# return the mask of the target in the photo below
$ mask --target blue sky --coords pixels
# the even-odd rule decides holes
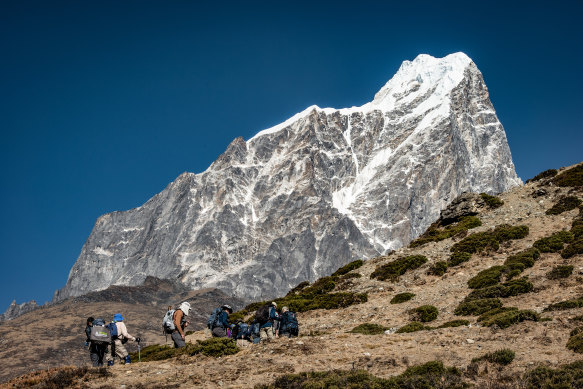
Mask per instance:
[[[18,303],[34,299],[41,303],[51,299],[53,291],[65,284],[69,272],[97,218],[104,213],[138,207],[185,171],[198,173],[206,169],[236,136],[250,137],[259,131],[281,122],[310,105],[339,108],[365,104],[393,76],[403,60],[413,60],[420,52],[440,57],[461,50],[470,56],[484,75],[492,101],[507,134],[517,171],[523,181],[546,169],[570,165],[583,160],[583,81],[582,26],[583,2],[494,1],[478,3],[450,1],[267,2],[123,1],[42,1],[8,0],[0,2],[0,113],[1,203],[0,254],[3,270],[0,274],[0,312],[15,298]]]

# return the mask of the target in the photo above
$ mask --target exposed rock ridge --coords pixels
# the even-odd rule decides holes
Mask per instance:
[[[107,288],[110,284],[139,285],[148,276],[178,280],[192,288],[218,287],[244,299],[260,299],[282,294],[301,281],[316,279],[355,259],[372,257],[407,244],[438,218],[441,209],[463,192],[499,193],[522,183],[515,172],[505,134],[491,103],[481,74],[473,62],[462,52],[442,58],[421,55],[412,62],[405,61],[398,72],[376,95],[373,101],[362,106],[339,110],[312,106],[279,125],[261,132],[246,142],[241,138],[235,139],[221,156],[202,174],[184,173],[141,207],[100,217],[70,273],[66,286],[55,294],[55,300]]]

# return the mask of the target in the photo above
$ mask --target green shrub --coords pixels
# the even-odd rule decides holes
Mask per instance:
[[[447,262],[443,261],[438,261],[428,270],[428,274],[438,276],[442,276],[447,270],[448,266]]]
[[[334,277],[335,276],[341,276],[346,274],[352,271],[359,268],[365,263],[361,260],[356,260],[352,262],[351,262],[344,266],[340,268],[335,272],[331,275]]]
[[[497,197],[496,196],[492,196],[488,194],[484,193],[480,193],[481,198],[485,201],[488,206],[493,209],[498,208],[504,204],[504,202]]]
[[[501,328],[506,328],[523,321],[529,320],[532,321],[539,321],[540,317],[537,313],[531,310],[508,310],[491,316],[486,319],[482,320],[482,324],[487,327],[491,326],[496,325]]]
[[[429,330],[433,328],[426,326],[419,322],[414,321],[410,323],[409,323],[402,327],[397,330],[396,333],[408,333],[415,332],[423,330]]]
[[[560,265],[555,267],[549,272],[546,275],[547,278],[552,280],[557,279],[567,278],[572,274],[573,270],[573,266],[571,265]]]
[[[570,187],[583,186],[583,164],[580,165],[565,171],[556,176],[552,181],[556,185],[562,187]]]
[[[485,312],[479,316],[477,320],[478,322],[482,322],[487,320],[494,316],[495,316],[501,313],[512,311],[517,311],[518,309],[519,308],[511,307],[499,307]]]
[[[578,333],[577,335],[571,336],[567,343],[567,348],[577,353],[583,353],[583,333]]]
[[[473,290],[465,299],[467,301],[489,298],[505,297],[509,297],[530,292],[533,288],[533,284],[525,278],[513,280],[500,284],[494,285],[487,287]]]
[[[241,350],[237,346],[235,340],[227,338],[212,338],[205,340],[201,341],[197,341],[197,344],[187,346],[185,352],[191,356],[195,355],[200,354],[217,358],[228,355],[232,355],[237,353]]]
[[[552,369],[545,366],[540,366],[526,373],[523,380],[524,387],[528,389],[536,389],[540,388],[547,389],[558,389],[581,388],[581,377],[583,377],[583,361],[579,361],[566,365],[564,365],[556,369]]]
[[[583,327],[577,327],[570,332],[570,336],[572,337],[580,334],[583,333]]]
[[[543,310],[545,311],[549,311],[566,310],[570,309],[583,307],[583,296],[581,297],[556,303],[549,305],[548,307]]]
[[[580,206],[582,202],[580,199],[575,196],[567,196],[562,198],[555,204],[549,209],[546,212],[547,215],[558,215],[564,212],[569,211],[576,208]]]
[[[298,293],[311,284],[310,283],[309,281],[304,281],[302,282],[288,292],[287,296],[289,296],[294,295]]]
[[[471,316],[480,315],[488,311],[498,308],[502,307],[502,302],[497,298],[487,298],[483,299],[479,299],[468,301],[462,301],[455,310],[454,313],[457,316]]]
[[[404,292],[406,293],[400,293],[394,296],[390,301],[391,304],[397,304],[405,302],[410,300],[416,295],[412,293]]]
[[[436,319],[438,315],[438,310],[435,306],[429,305],[423,305],[413,310],[414,315],[416,321],[419,321],[423,323],[430,322]]]
[[[540,257],[540,251],[533,247],[530,248],[519,253],[508,257],[504,264],[504,265],[508,266],[512,266],[514,264],[519,263],[523,265],[527,268],[534,266],[535,261]]]
[[[468,280],[468,284],[469,288],[474,289],[483,288],[489,286],[494,285],[499,283],[502,275],[507,268],[506,266],[493,266],[489,268],[481,271],[475,276]]]
[[[466,262],[471,258],[471,254],[466,252],[454,252],[450,257],[447,263],[448,267],[454,267],[464,262]]]
[[[500,242],[509,240],[522,239],[528,235],[529,231],[528,226],[521,226],[499,225],[492,231],[481,232],[472,234],[450,247],[452,252],[478,253],[487,250],[498,250]]]
[[[526,183],[527,183],[539,180],[545,178],[550,178],[556,176],[558,172],[556,169],[550,169],[542,172],[532,178],[527,180]]]
[[[344,280],[356,278],[361,278],[362,276],[362,274],[354,272],[350,273],[348,273],[342,276],[341,277],[342,280]]]
[[[503,365],[507,365],[511,363],[514,359],[515,355],[514,351],[507,349],[503,349],[492,352],[493,353],[488,353],[478,358],[473,359],[472,362],[476,362],[482,360],[486,360],[489,362],[498,364]]]
[[[417,268],[427,262],[427,258],[422,255],[414,255],[402,258],[401,258],[378,267],[375,270],[371,275],[371,278],[376,278],[382,281],[386,280],[395,281],[408,270],[412,270]]]
[[[568,243],[572,241],[574,237],[572,233],[568,231],[561,231],[551,235],[551,236],[540,239],[534,242],[533,247],[537,248],[541,253],[558,252],[563,249],[564,243]]]
[[[425,233],[415,240],[410,243],[409,247],[414,248],[430,242],[436,242],[441,241],[468,230],[482,225],[481,220],[475,216],[466,216],[461,218],[457,223],[449,225],[444,228],[440,228],[437,224],[430,226]]]
[[[583,238],[579,237],[578,239],[565,247],[566,248],[561,251],[561,256],[566,259],[578,254],[583,254]]]
[[[337,277],[333,277],[323,277],[319,279],[311,285],[307,287],[302,290],[301,295],[305,298],[313,298],[317,296],[317,295],[321,295],[326,294],[334,289],[336,285],[335,281],[337,281]]]
[[[470,324],[471,323],[467,320],[452,320],[454,321],[449,321],[435,328],[449,328],[453,327],[466,326]]]
[[[349,331],[351,333],[359,333],[367,335],[374,335],[383,334],[384,332],[390,328],[386,327],[385,327],[381,325],[370,323],[366,323],[358,326]]]
[[[469,388],[468,384],[463,381],[461,372],[457,369],[452,367],[445,367],[442,362],[432,361],[422,365],[409,367],[406,371],[399,375],[385,379],[377,377],[363,370],[354,370],[344,371],[340,370],[303,372],[298,374],[291,374],[280,376],[271,384],[257,384],[254,389],[306,389],[327,388],[332,389],[337,388],[356,389],[360,388],[375,389],[460,389]]]

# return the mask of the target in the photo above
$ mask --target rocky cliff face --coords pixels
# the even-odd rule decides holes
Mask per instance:
[[[8,308],[3,314],[0,314],[0,322],[13,319],[19,316],[39,308],[35,300],[33,300],[19,304],[14,300]]]
[[[282,294],[303,280],[313,281],[354,259],[369,258],[404,245],[422,233],[439,215],[441,209],[462,192],[498,193],[520,184],[515,172],[504,131],[488,98],[488,92],[477,66],[462,52],[439,59],[423,54],[411,62],[405,61],[395,76],[364,106],[337,110],[312,106],[279,125],[260,132],[248,141],[238,137],[204,173],[184,173],[161,192],[139,208],[105,215],[99,218],[70,274],[66,286],[55,294],[55,300],[106,288],[111,284],[134,285],[142,283],[147,276],[176,279],[193,288],[218,287],[245,299],[260,299]]]

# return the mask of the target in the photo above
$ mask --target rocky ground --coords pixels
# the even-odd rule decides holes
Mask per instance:
[[[552,321],[527,321],[505,328],[480,326],[475,316],[461,317],[453,315],[453,311],[469,292],[467,281],[483,269],[503,263],[508,256],[531,247],[536,240],[562,230],[570,230],[572,221],[580,212],[576,209],[557,215],[546,215],[545,211],[565,195],[583,197],[583,188],[562,188],[546,185],[544,194],[532,195],[540,189],[540,182],[533,182],[500,195],[505,204],[497,209],[483,210],[479,216],[483,225],[469,232],[485,231],[501,224],[527,225],[530,232],[525,238],[504,243],[497,251],[472,256],[469,261],[447,271],[443,276],[428,275],[427,271],[434,262],[447,260],[450,254],[450,246],[462,238],[447,239],[437,243],[429,243],[417,248],[404,248],[388,256],[369,260],[355,272],[362,274],[362,278],[353,278],[338,286],[345,291],[368,292],[368,302],[343,309],[310,311],[298,314],[301,336],[293,339],[281,338],[266,344],[246,345],[237,354],[220,358],[201,356],[182,356],[170,360],[117,365],[107,370],[110,374],[97,375],[75,385],[92,388],[185,387],[210,388],[246,388],[269,383],[282,374],[310,371],[363,369],[379,377],[389,377],[403,372],[407,367],[435,360],[460,368],[468,382],[484,388],[495,387],[501,376],[511,380],[538,365],[554,367],[570,362],[583,360],[583,355],[566,349],[570,331],[582,324],[572,319],[583,314],[582,308],[542,313],[543,309],[551,304],[583,295],[583,254],[565,260],[557,253],[543,253],[532,268],[527,268],[520,276],[528,276],[534,287],[533,292],[502,299],[505,306],[534,310]],[[429,324],[433,327],[454,319],[468,319],[471,325],[400,334],[393,331],[411,321],[410,309],[426,304],[433,305],[439,310],[438,318]],[[369,277],[376,267],[400,257],[423,253],[429,261],[418,269],[407,272],[396,282],[379,281]],[[472,359],[503,348],[510,348],[516,355],[514,361],[506,367],[485,363],[468,370]],[[366,335],[348,332],[362,323],[375,323],[392,329],[381,335]],[[566,279],[550,280],[545,276],[555,265],[574,265],[573,274]],[[401,304],[389,304],[391,298],[402,291],[416,294],[413,299]],[[39,345],[26,344],[23,349],[46,353],[48,360],[55,351],[45,350]],[[187,340],[194,342],[209,336],[203,330],[189,336]],[[18,387],[27,377],[8,382],[5,387]],[[3,353],[2,360],[10,365],[16,359]],[[91,311],[82,310],[81,318]],[[28,332],[33,328],[21,324]],[[50,324],[57,325],[58,317]],[[26,333],[19,338],[25,341]]]

